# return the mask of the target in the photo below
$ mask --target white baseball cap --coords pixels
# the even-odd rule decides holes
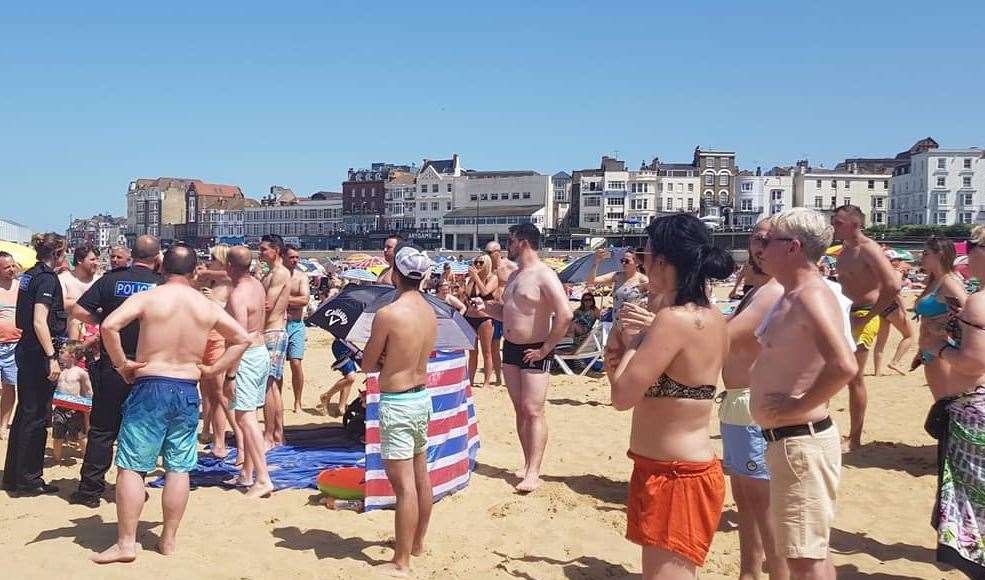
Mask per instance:
[[[395,266],[400,273],[407,278],[414,280],[421,280],[425,278],[433,266],[433,262],[428,257],[425,253],[412,246],[403,246],[395,252],[394,261]]]

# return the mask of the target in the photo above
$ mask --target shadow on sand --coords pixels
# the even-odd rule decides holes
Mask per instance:
[[[948,570],[935,561],[936,554],[935,549],[903,543],[885,544],[860,532],[848,532],[832,527],[830,543],[832,552],[844,555],[857,554],[866,554],[882,562],[900,560],[930,564],[940,570]],[[871,577],[880,578],[895,578],[895,576],[887,576],[877,575]],[[870,577],[863,575],[859,577]],[[839,573],[839,578],[843,577]]]
[[[638,574],[634,574],[621,565],[613,564],[595,557],[584,556],[568,560],[560,560],[547,557],[531,556],[513,557],[497,552],[492,552],[504,560],[495,567],[516,578],[521,578],[527,580],[536,580],[535,576],[512,569],[511,562],[544,563],[561,567],[564,577],[573,580],[595,580],[601,578],[638,578]]]
[[[312,529],[302,532],[297,526],[275,528],[271,534],[279,540],[274,547],[298,551],[312,551],[318,559],[354,560],[373,565],[385,563],[387,560],[378,560],[370,557],[364,553],[367,548],[378,546],[386,546],[386,542],[370,542],[361,538],[351,537],[346,538],[327,530]]]
[[[575,493],[591,497],[605,503],[625,504],[628,491],[628,483],[616,481],[600,475],[592,474],[561,476],[544,475],[540,476],[545,482],[562,483]],[[502,468],[482,463],[476,463],[475,473],[494,479],[501,479],[512,485],[516,485],[520,480],[510,471]]]
[[[907,444],[882,441],[874,441],[854,451],[843,456],[843,465],[862,469],[869,468],[900,471],[916,477],[931,475],[937,475],[937,444],[922,445],[916,446]]]
[[[115,543],[117,539],[117,522],[105,522],[99,514],[70,520],[74,525],[43,531],[34,539],[30,541],[28,545],[61,538],[71,538],[75,544],[94,552],[101,552]],[[145,550],[155,549],[160,537],[148,532],[152,529],[163,525],[163,522],[146,522],[142,521],[138,523],[137,540]]]

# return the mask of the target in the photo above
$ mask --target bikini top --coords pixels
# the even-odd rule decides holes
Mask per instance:
[[[624,280],[616,289],[612,294],[613,300],[613,312],[615,315],[626,301],[638,301],[646,295],[638,283],[630,284],[628,280]]]
[[[921,298],[915,303],[914,312],[921,317],[934,318],[944,315],[948,312],[948,308],[946,304],[937,299],[937,295],[940,289],[939,287],[932,292]]]
[[[658,398],[665,397],[682,399],[701,400],[710,400],[714,398],[716,390],[716,386],[712,385],[706,385],[692,386],[683,384],[676,381],[664,373],[660,377],[655,384],[645,392],[644,397],[649,398]]]

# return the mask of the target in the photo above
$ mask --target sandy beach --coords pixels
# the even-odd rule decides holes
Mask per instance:
[[[512,473],[520,460],[509,399],[503,387],[474,391],[482,446],[477,468],[469,488],[436,504],[430,530],[428,555],[414,561],[416,578],[478,578],[569,579],[630,578],[639,575],[639,549],[625,540],[625,500],[631,465],[626,456],[630,416],[608,407],[608,384],[604,378],[554,377],[549,397],[550,440],[545,467],[546,485],[527,497],[514,494]],[[316,490],[285,490],[263,501],[249,501],[236,491],[208,488],[194,489],[179,534],[178,554],[166,558],[153,551],[161,526],[160,490],[152,488],[138,536],[144,549],[134,564],[101,567],[89,562],[89,557],[115,541],[115,505],[105,502],[97,511],[69,504],[66,499],[76,486],[81,458],[69,451],[67,464],[46,468],[45,478],[62,488],[58,496],[14,500],[0,492],[0,550],[11,578],[38,578],[68,575],[74,578],[337,578],[374,577],[369,567],[390,557],[394,515],[389,511],[366,514],[331,511],[319,504]],[[871,377],[865,449],[846,456],[836,525],[831,538],[839,578],[962,578],[960,574],[944,571],[933,564],[935,535],[929,525],[936,475],[935,446],[921,426],[932,399],[919,371],[906,376]],[[286,413],[287,425],[321,425],[334,420],[315,411],[319,394],[339,376],[330,369],[329,335],[319,330],[309,332],[303,414]],[[737,578],[739,557],[734,504],[729,496],[702,578]],[[845,433],[848,422],[846,391],[833,401],[832,413]],[[888,359],[898,337],[894,334],[886,353]]]

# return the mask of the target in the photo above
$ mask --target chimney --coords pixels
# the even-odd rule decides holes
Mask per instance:
[[[763,175],[762,174],[761,166],[757,166],[756,170],[756,174],[754,174],[758,177]]]

